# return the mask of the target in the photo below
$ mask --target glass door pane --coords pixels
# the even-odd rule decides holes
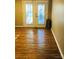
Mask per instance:
[[[45,22],[44,23],[45,19],[44,20],[45,17],[45,5],[43,4],[38,4],[38,24],[44,24]]]
[[[33,9],[32,4],[26,4],[26,24],[33,24]]]

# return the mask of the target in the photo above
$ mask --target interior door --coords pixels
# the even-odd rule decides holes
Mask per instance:
[[[24,25],[27,27],[34,27],[34,17],[33,4],[31,3],[26,3],[25,6],[25,12]]]
[[[35,2],[28,2],[26,3],[25,3],[24,7],[25,5],[24,10],[24,26],[29,27],[45,27],[46,19],[46,13],[47,9],[46,8],[46,4],[44,3],[39,2],[41,3],[37,2],[33,3]]]
[[[36,19],[37,23],[36,21],[36,27],[45,27],[46,17],[45,18],[46,14],[45,5],[44,3],[37,3],[37,14],[34,15],[36,15]]]

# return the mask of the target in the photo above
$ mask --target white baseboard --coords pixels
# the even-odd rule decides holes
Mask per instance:
[[[58,48],[61,55],[62,59],[64,59],[64,56],[59,45],[55,35],[52,29],[51,28],[52,33],[54,36],[54,38],[56,42]]]
[[[17,27],[27,27],[25,26],[14,26]]]
[[[35,27],[27,26],[29,27],[25,26],[14,26],[17,27],[22,27],[33,28],[46,28],[44,27]]]

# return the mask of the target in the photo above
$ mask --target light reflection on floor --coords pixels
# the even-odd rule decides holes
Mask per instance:
[[[61,59],[61,57],[56,45],[53,37],[51,31],[44,29],[31,29],[21,28],[17,28],[16,31],[16,37],[19,37],[17,38],[16,39],[16,59]]]
[[[44,42],[44,31],[43,30],[38,30],[38,46],[39,46],[39,48],[43,48],[43,45],[41,45],[41,44],[45,44],[45,42]],[[41,43],[41,44],[40,43]]]

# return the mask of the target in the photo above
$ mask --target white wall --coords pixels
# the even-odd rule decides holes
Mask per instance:
[[[64,54],[64,1],[62,0],[53,0],[52,3],[52,30],[54,34],[56,41],[57,44],[60,51],[61,51],[62,57]]]

